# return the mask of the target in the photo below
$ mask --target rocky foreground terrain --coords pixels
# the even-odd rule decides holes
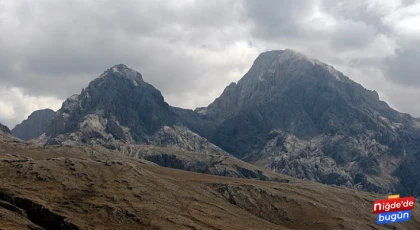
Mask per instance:
[[[375,216],[371,213],[373,201],[385,197],[374,194],[324,185],[279,175],[285,179],[277,182],[214,176],[161,167],[150,162],[125,156],[99,146],[67,147],[37,147],[27,143],[2,139],[0,143],[0,230],[80,229],[245,229],[417,229],[420,224],[420,210],[414,208],[410,222],[388,226],[379,226],[375,224]]]

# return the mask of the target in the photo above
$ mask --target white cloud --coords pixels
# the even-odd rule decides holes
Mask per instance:
[[[419,26],[420,20],[420,2],[412,5],[396,7],[386,15],[383,17],[383,21],[386,25],[392,29],[395,34],[395,36],[402,37],[406,39],[420,39],[420,30]]]
[[[61,106],[63,100],[50,96],[29,96],[24,94],[21,89],[17,88],[6,88],[2,87],[0,90],[0,114],[1,122],[6,125],[11,129],[18,123],[27,118],[33,111],[41,109],[49,108],[54,110],[58,110]]]

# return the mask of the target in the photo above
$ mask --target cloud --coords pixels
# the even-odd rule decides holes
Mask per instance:
[[[63,102],[56,97],[48,96],[43,96],[37,97],[26,95],[18,88],[10,88],[0,87],[0,116],[2,124],[6,125],[11,129],[18,123],[27,118],[33,111],[46,108],[48,107],[54,110],[58,110]]]
[[[224,86],[242,75],[258,54],[253,47],[247,46],[247,32],[239,22],[241,4],[231,1],[125,1],[121,3],[113,1],[95,2],[76,0],[74,1],[24,1],[0,2],[0,28],[6,33],[14,36],[0,36],[0,51],[11,55],[0,57],[0,74],[3,85],[10,87],[19,87],[25,94],[37,96],[52,95],[62,100],[71,95],[77,93],[94,78],[113,65],[123,63],[141,72],[145,79],[162,91],[168,101],[177,106],[192,108],[210,103],[216,94],[222,91]],[[237,78],[231,79],[233,73]]]
[[[331,37],[330,38],[332,42],[331,45],[336,49],[343,50],[347,50],[358,49],[363,48],[375,41],[376,35],[376,29],[364,23],[359,21],[348,20],[344,20],[335,27]]]
[[[30,1],[21,0],[9,1],[0,0],[0,79],[2,86],[0,94],[16,98],[31,98],[30,102],[15,106],[9,103],[4,97],[0,98],[0,119],[12,125],[21,120],[35,107],[53,107],[70,95],[77,93],[91,81],[109,67],[122,63],[142,73],[144,79],[160,90],[171,105],[187,108],[205,106],[217,97],[230,82],[239,80],[248,70],[259,53],[267,50],[291,48],[336,66],[345,73],[368,88],[376,90],[393,104],[398,104],[401,109],[420,116],[420,110],[405,106],[403,98],[417,98],[420,94],[414,89],[409,93],[404,91],[396,97],[390,96],[389,88],[420,84],[415,76],[419,69],[412,63],[420,56],[416,49],[420,36],[418,28],[420,4],[416,1],[376,0],[335,1],[331,0],[269,0],[265,1],[249,0],[182,0],[178,1],[160,0],[91,1],[83,0],[59,1],[50,0]]]
[[[388,78],[396,83],[402,84],[404,85],[418,88],[420,85],[420,67],[419,63],[420,57],[420,49],[416,47],[410,47],[405,49],[397,50],[395,56],[388,57],[384,63],[383,68],[385,73]]]
[[[251,31],[254,36],[261,37],[268,39],[276,39],[280,37],[293,37],[305,35],[304,27],[303,23],[306,17],[311,15],[313,8],[313,0],[298,0],[294,1],[282,0],[268,0],[264,1],[250,0],[245,0],[244,4],[248,18],[252,23]]]

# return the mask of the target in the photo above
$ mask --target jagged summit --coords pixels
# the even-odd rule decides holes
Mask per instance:
[[[128,79],[136,86],[140,85],[145,83],[140,73],[130,68],[123,64],[118,64],[108,69],[101,75],[96,79],[95,80],[101,81],[105,79],[113,79],[115,80],[119,78],[123,78]]]
[[[35,111],[25,120],[21,123],[15,126],[11,131],[14,136],[19,138],[23,140],[28,140],[36,138],[46,131],[46,129],[52,120],[55,115],[54,111],[50,109],[42,109],[44,110],[39,110]]]
[[[3,125],[0,123],[0,132],[8,134],[12,133],[11,132],[9,128],[7,126]]]
[[[303,54],[295,50],[291,49],[285,49],[283,50],[274,50],[262,52],[257,58],[257,59],[261,58],[260,59],[276,57],[288,58],[288,59],[292,58],[296,59],[297,58],[311,60],[311,61],[315,61],[315,59],[310,58]]]
[[[268,102],[276,98],[286,90],[288,85],[302,84],[302,87],[324,85],[334,88],[344,84],[357,84],[331,66],[315,59],[310,58],[294,50],[287,49],[285,50],[279,50],[269,51],[262,53],[257,57],[249,71],[239,80],[237,84],[231,83],[224,91],[221,96],[208,106],[208,114],[217,114],[222,117],[226,117],[233,113],[244,106],[255,106],[259,104]]]
[[[249,83],[257,81],[272,80],[279,80],[287,72],[297,72],[293,77],[298,78],[303,76],[308,77],[312,74],[308,74],[315,68],[321,68],[329,72],[335,80],[344,81],[350,80],[332,66],[313,58],[308,57],[302,53],[289,49],[284,50],[279,50],[269,51],[262,53],[258,56],[250,70],[239,83],[242,81]],[[321,78],[318,80],[328,80],[330,79]],[[283,70],[283,74],[279,72]]]
[[[97,78],[90,82],[87,88],[83,89],[80,95],[73,95],[66,100],[48,129],[46,135],[50,137],[51,143],[55,143],[54,138],[60,135],[67,136],[63,139],[73,140],[69,137],[73,133],[78,132],[78,137],[75,142],[88,142],[92,139],[98,139],[105,140],[111,138],[127,141],[142,142],[146,141],[149,134],[153,133],[164,124],[175,124],[174,116],[169,110],[169,106],[165,101],[159,90],[158,90],[151,85],[143,81],[141,74],[135,71],[122,64],[114,66],[107,70]]]
[[[12,135],[10,130],[7,126],[0,124],[0,142],[16,142],[20,142],[22,141],[13,136]]]
[[[129,68],[124,64],[118,64],[114,66],[110,69],[118,70],[131,69]]]

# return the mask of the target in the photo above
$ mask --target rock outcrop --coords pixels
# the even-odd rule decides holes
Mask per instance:
[[[22,141],[12,135],[10,129],[8,127],[1,124],[0,125],[0,142],[20,142]]]
[[[7,126],[0,124],[0,132],[4,134],[11,134],[11,132],[9,128]]]

